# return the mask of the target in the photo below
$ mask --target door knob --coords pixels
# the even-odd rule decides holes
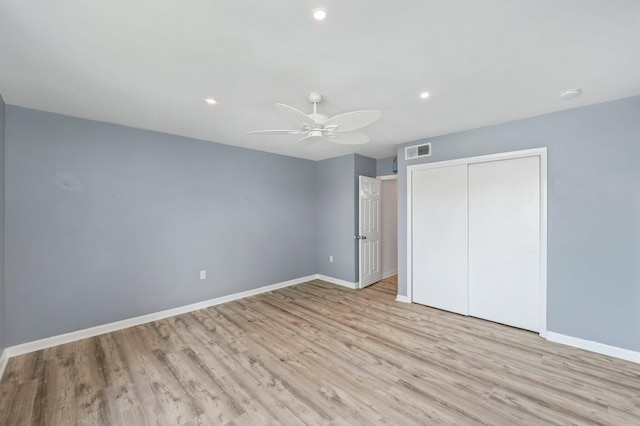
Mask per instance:
[[[355,239],[360,239],[365,240],[368,238],[365,236],[356,236]]]

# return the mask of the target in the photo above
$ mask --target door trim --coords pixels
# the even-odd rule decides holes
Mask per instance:
[[[376,176],[376,178],[384,181],[385,180],[396,180],[398,179],[398,175],[385,175],[381,176]]]
[[[540,282],[540,336],[546,339],[547,331],[547,147],[499,153],[437,162],[433,162],[407,166],[407,297],[408,302],[413,302],[413,266],[412,257],[413,253],[412,216],[412,175],[414,171],[419,170],[457,165],[478,163],[510,159],[536,156],[540,157]]]

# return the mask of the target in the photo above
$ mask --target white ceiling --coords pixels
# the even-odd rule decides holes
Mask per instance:
[[[640,94],[640,0],[404,0],[395,2],[378,0],[165,0],[112,0],[108,1],[58,0],[0,0],[0,94],[10,104],[316,160],[354,152],[377,158],[394,155],[397,144],[443,134]],[[272,107],[278,101],[309,113],[312,109],[306,98],[309,91],[319,91],[325,98],[318,111],[330,116],[357,109],[378,109],[383,118],[361,131],[371,136],[370,144],[354,147],[323,141],[303,151],[295,148],[296,136],[268,136],[246,135],[249,130],[290,128]],[[324,6],[330,14],[327,21],[319,24],[311,19],[312,9]],[[558,92],[580,87],[584,94],[571,100],[559,100]],[[220,103],[210,107],[202,101],[211,96]],[[428,101],[418,98],[421,91],[432,93]]]

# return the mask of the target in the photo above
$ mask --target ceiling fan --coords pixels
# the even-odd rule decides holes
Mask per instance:
[[[308,99],[313,105],[313,113],[306,114],[288,105],[276,103],[275,108],[279,114],[291,123],[300,128],[296,130],[263,130],[247,132],[251,134],[278,135],[305,135],[295,143],[300,147],[306,147],[319,140],[325,138],[337,143],[350,145],[363,144],[369,142],[369,137],[362,133],[353,131],[369,125],[376,121],[381,115],[381,111],[365,110],[343,113],[330,118],[317,112],[316,108],[318,103],[322,101],[322,97],[319,93],[313,92],[308,95]]]

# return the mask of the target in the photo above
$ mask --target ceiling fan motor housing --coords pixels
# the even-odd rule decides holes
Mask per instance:
[[[314,103],[318,103],[322,101],[322,97],[319,93],[315,92],[311,92],[310,94],[309,92],[308,98],[309,102]]]

